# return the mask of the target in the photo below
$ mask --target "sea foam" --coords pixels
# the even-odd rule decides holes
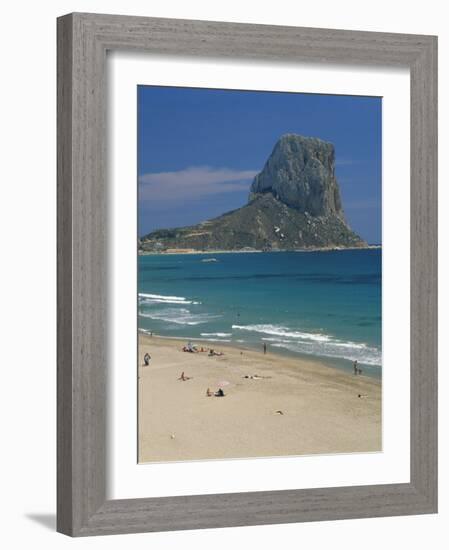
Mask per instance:
[[[248,331],[261,333],[270,335],[283,336],[287,337],[308,339],[318,341],[329,341],[330,337],[324,334],[303,332],[292,330],[287,327],[269,324],[255,324],[246,326],[236,325],[232,325],[233,329],[243,330]]]
[[[139,302],[149,304],[178,304],[182,305],[187,304],[200,304],[200,302],[189,300],[184,297],[174,296],[170,296],[154,294],[143,293],[139,293]]]
[[[163,321],[180,325],[186,325],[193,326],[207,323],[215,319],[219,318],[219,316],[206,313],[192,313],[188,308],[165,308],[165,309],[154,311],[142,311],[138,313],[140,317]]]
[[[380,350],[363,343],[348,341],[344,341],[327,334],[323,334],[293,330],[288,327],[268,324],[256,324],[254,325],[233,325],[232,329],[254,332],[267,336],[261,336],[261,340],[269,342],[271,346],[278,348],[283,348],[289,351],[304,354],[322,356],[361,362],[368,365],[379,366],[383,363]]]

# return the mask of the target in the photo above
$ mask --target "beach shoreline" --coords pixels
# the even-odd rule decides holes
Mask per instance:
[[[171,249],[168,251],[146,251],[138,250],[138,255],[141,256],[176,255],[197,255],[214,254],[246,254],[261,253],[300,252],[330,252],[352,250],[382,249],[382,245],[366,245],[368,246],[348,247],[330,247],[312,248],[294,249],[290,250],[282,249],[274,249],[266,250],[252,249],[244,250],[240,249],[230,250],[223,250],[219,249],[215,250],[185,249]]]
[[[363,375],[354,375],[323,363],[313,357],[309,359],[290,357],[276,353],[259,351],[231,343],[215,342],[194,338],[197,348],[211,348],[224,354],[209,356],[208,351],[193,353],[181,351],[188,341],[183,339],[152,336],[139,332],[139,397],[138,401],[139,425],[139,462],[175,461],[363,452],[378,452],[382,450],[381,433],[381,380]],[[224,390],[225,397],[206,396],[207,388],[213,395],[220,387]],[[151,356],[148,367],[143,365],[145,352]],[[179,379],[183,373],[187,380]]]
[[[182,337],[176,336],[163,335],[146,329],[138,329],[138,333],[144,337],[150,337],[150,334],[162,340],[173,340],[184,344],[188,342],[196,343],[201,342],[203,346],[224,348],[228,347],[236,350],[250,352],[259,352],[263,347],[263,343],[266,343],[267,349],[272,356],[278,356],[281,358],[287,358],[296,361],[309,363],[346,373],[353,373],[353,361],[347,359],[336,357],[330,357],[301,353],[292,351],[287,348],[273,346],[271,342],[267,341],[262,337],[258,343],[247,341],[226,339],[225,337],[216,337],[218,338],[200,336],[188,335]],[[368,365],[358,361],[358,365],[362,372],[361,374],[366,377],[381,380],[382,376],[382,368],[374,370],[372,365]]]

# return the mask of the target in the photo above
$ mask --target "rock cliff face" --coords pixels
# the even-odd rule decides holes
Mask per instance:
[[[339,189],[335,176],[335,154],[333,145],[316,138],[308,138],[293,134],[286,134],[280,138],[261,172],[255,178],[251,187],[250,200],[254,200],[260,193],[270,193],[286,205],[295,209],[303,214],[308,213],[314,217],[336,215],[344,219]]]
[[[248,204],[240,208],[194,226],[154,231],[141,239],[139,246],[141,251],[161,251],[174,249],[215,250],[285,250],[366,247],[366,243],[350,229],[344,217],[338,184],[335,175],[335,155],[333,145],[316,138],[309,138],[287,133],[279,139],[263,169],[255,178],[251,186]]]

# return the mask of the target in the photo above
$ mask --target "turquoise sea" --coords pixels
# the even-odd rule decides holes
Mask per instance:
[[[269,351],[299,356],[316,357],[332,366],[352,370],[352,363],[356,358],[366,375],[381,377],[381,249],[364,249],[318,252],[287,252],[157,255],[140,256],[138,269],[139,315],[138,326],[142,331],[194,341],[198,339],[211,341],[219,349],[220,342],[261,349],[265,342]]]

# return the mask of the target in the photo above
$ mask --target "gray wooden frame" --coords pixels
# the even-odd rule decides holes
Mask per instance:
[[[74,536],[189,529],[432,513],[437,511],[437,37],[428,36],[195,21],[75,13],[58,18],[58,441],[57,530]],[[373,65],[406,66],[411,72],[411,441],[411,483],[364,486],[119,500],[106,500],[106,375],[107,274],[106,237],[107,220],[106,135],[106,54],[107,50],[133,50],[142,52],[209,57],[245,58]]]

